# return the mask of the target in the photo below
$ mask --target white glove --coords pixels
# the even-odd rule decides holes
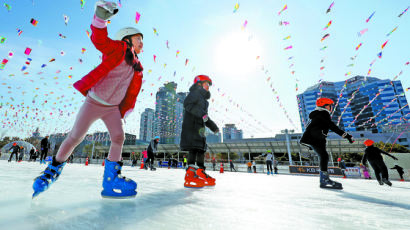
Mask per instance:
[[[107,2],[103,0],[100,0],[95,3],[96,8],[95,13],[98,18],[105,20],[107,20],[113,17],[118,11],[117,4],[113,2]]]

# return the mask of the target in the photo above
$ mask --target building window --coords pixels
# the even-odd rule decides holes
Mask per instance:
[[[364,137],[364,133],[363,135],[361,132],[360,137]]]
[[[407,142],[407,138],[399,138],[398,141],[401,142]]]

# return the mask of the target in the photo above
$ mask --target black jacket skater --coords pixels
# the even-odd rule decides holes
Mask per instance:
[[[310,121],[309,122],[304,133],[303,134],[300,143],[316,146],[326,146],[326,139],[329,129],[341,136],[346,133],[333,123],[331,119],[330,114],[326,109],[321,108],[317,108],[309,114]]]
[[[396,165],[392,168],[390,169],[396,169],[399,175],[403,175],[404,173],[404,172],[403,168],[397,165]]]
[[[157,150],[158,142],[154,139],[153,138],[150,142],[150,143],[147,149],[147,153],[149,154],[153,154],[157,152]]]
[[[184,115],[183,119],[181,136],[180,147],[182,151],[187,151],[197,149],[205,151],[207,150],[207,147],[205,133],[205,126],[209,128],[215,133],[218,129],[217,125],[209,118],[207,122],[204,122],[202,117],[208,114],[208,108],[209,104],[207,100],[210,98],[210,92],[205,90],[204,88],[197,84],[195,84],[190,87],[188,95],[184,101]]]
[[[41,149],[44,150],[48,150],[50,146],[48,139],[49,138],[43,138],[41,141]]]
[[[382,153],[393,158],[394,159],[398,159],[388,153],[374,146],[370,146],[365,149],[365,153],[363,156],[362,160],[362,164],[365,165],[367,160],[371,163],[369,164],[371,164],[375,162],[384,162],[383,160]]]

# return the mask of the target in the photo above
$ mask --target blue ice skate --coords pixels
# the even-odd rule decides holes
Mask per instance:
[[[270,172],[268,170],[267,175],[270,175]]]
[[[121,162],[113,162],[106,159],[105,162],[105,166],[103,180],[103,190],[100,195],[104,198],[131,198],[136,196],[137,192],[135,191],[137,187],[137,183],[131,179],[123,177],[121,174],[121,170],[123,163]]]
[[[66,163],[58,163],[53,157],[53,161],[49,163],[49,164],[45,170],[42,175],[36,178],[33,184],[33,188],[34,192],[32,196],[33,199],[41,193],[47,190],[59,177]]]
[[[337,189],[343,189],[342,184],[338,182],[333,181],[329,179],[329,176],[327,171],[320,171],[320,188]]]

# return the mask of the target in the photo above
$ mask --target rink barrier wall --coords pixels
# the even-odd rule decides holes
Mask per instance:
[[[294,174],[313,174],[318,175],[320,171],[319,168],[319,166],[304,166],[290,165],[289,168],[289,173]],[[337,167],[328,167],[328,171],[329,175],[331,175],[342,176],[343,174],[341,169]]]
[[[403,176],[406,181],[410,181],[410,153],[391,153],[391,155],[395,156],[400,160],[396,161],[389,157],[383,155],[384,160],[388,169],[389,174],[389,178],[393,180],[398,180],[400,179],[399,175],[396,170],[391,170],[390,168],[394,167],[395,164],[397,164],[403,168],[404,172]],[[289,174],[289,162],[279,162],[278,169],[278,174]],[[256,169],[257,173],[267,173],[266,164],[257,162]],[[247,167],[246,163],[235,163],[235,169],[239,172],[247,172]],[[89,159],[89,164],[102,164],[103,159]],[[85,164],[86,158],[74,158],[73,163]],[[10,153],[9,152],[5,153],[1,153],[0,160],[6,160],[10,157]],[[206,161],[205,165],[208,171],[212,171],[212,163]],[[375,177],[373,169],[369,165],[369,173],[372,178],[376,178]],[[224,163],[224,168],[225,172],[230,171],[229,163]],[[131,160],[124,160],[124,166],[131,166],[132,162]],[[219,171],[221,162],[217,162],[215,171]],[[23,160],[27,161],[29,156],[28,154],[25,154]],[[347,178],[357,178],[357,176],[352,176],[347,173]],[[137,162],[137,165],[140,167],[141,161],[140,158]],[[360,171],[360,177],[364,178],[362,171]],[[155,164],[158,165],[158,160],[157,158]],[[332,166],[331,161],[328,166]],[[332,164],[337,165],[337,161]],[[36,161],[38,162],[39,157]],[[352,168],[351,166],[347,168]]]

